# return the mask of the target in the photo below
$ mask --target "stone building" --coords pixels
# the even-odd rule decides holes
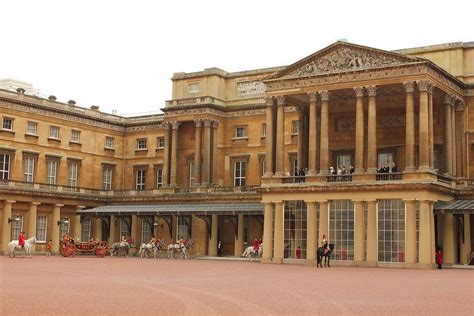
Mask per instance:
[[[4,254],[10,239],[16,239],[20,229],[37,238],[36,252],[49,239],[53,239],[53,251],[58,252],[60,236],[68,232],[75,238],[86,240],[91,236],[110,242],[119,240],[121,235],[132,236],[138,243],[148,241],[152,234],[171,243],[181,237],[194,239],[192,254],[216,256],[218,239],[224,243],[224,255],[239,255],[256,238],[263,237],[263,262],[314,262],[316,250],[324,233],[335,246],[333,254],[336,264],[370,266],[433,267],[435,247],[442,246],[447,264],[465,263],[472,252],[474,195],[474,115],[471,110],[474,105],[474,43],[454,43],[390,52],[343,42],[337,42],[289,66],[229,73],[217,68],[210,68],[200,72],[173,74],[172,100],[167,101],[162,114],[126,118],[101,112],[96,105],[88,109],[77,106],[73,100],[64,105],[52,97],[44,99],[19,92],[0,90],[0,182],[1,245]],[[297,259],[297,248],[301,250],[301,259]]]

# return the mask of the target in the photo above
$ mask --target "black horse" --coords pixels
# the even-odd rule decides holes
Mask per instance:
[[[325,254],[325,248],[323,247],[319,247],[317,250],[317,266],[323,268],[322,264],[322,260],[324,256],[325,258],[325,267],[330,267],[330,257],[333,250],[335,246],[334,244],[329,244],[329,249]]]

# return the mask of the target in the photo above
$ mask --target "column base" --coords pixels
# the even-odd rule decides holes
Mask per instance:
[[[262,258],[260,261],[260,263],[268,264],[272,263],[272,259],[270,258]]]
[[[317,174],[315,170],[309,170],[306,176],[311,177],[313,177],[317,175]]]
[[[265,172],[263,176],[263,178],[271,178],[273,175],[273,173],[271,172]]]
[[[431,168],[428,166],[419,166],[418,170],[416,171],[423,172],[427,172],[431,171]]]
[[[361,174],[365,172],[366,171],[362,168],[363,169],[355,169],[354,173],[357,174]]]
[[[282,177],[285,176],[285,172],[281,171],[276,171],[278,172],[275,172],[274,176],[278,177]]]
[[[272,258],[272,263],[278,264],[282,264],[283,263],[283,259],[281,258]]]
[[[317,175],[321,176],[325,176],[329,174],[329,171],[327,170],[320,170],[319,174]]]
[[[413,166],[407,166],[404,170],[404,172],[415,172],[416,170],[417,169]]]
[[[367,171],[367,173],[373,174],[377,173],[377,168],[368,168]]]
[[[317,262],[315,259],[306,259],[305,265],[312,266],[316,266]]]

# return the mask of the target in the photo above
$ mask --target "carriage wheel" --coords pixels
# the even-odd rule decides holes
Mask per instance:
[[[102,247],[98,247],[95,252],[96,256],[100,258],[104,258],[105,257],[107,253],[106,248]]]

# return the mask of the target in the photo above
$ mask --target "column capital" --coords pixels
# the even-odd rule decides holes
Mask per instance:
[[[433,83],[431,83],[428,87],[428,93],[430,94],[434,93],[433,92],[434,87],[435,87]]]
[[[283,201],[273,201],[272,203],[276,204],[275,205],[279,204],[283,204]]]
[[[364,95],[364,87],[354,87],[353,89],[355,92],[357,98],[363,97]]]
[[[456,102],[456,96],[452,94],[447,94],[444,96],[443,103],[449,106],[454,106]]]
[[[315,204],[318,202],[315,200],[305,200],[303,201],[307,204],[313,203],[311,204]]]
[[[210,119],[204,119],[203,122],[203,126],[206,127],[211,127],[212,125],[212,120]]]
[[[211,123],[211,127],[216,128],[217,130],[219,123],[220,122],[216,120],[212,120]]]
[[[308,93],[308,94],[310,102],[316,102],[318,97],[318,93],[316,92],[312,92]]]
[[[162,122],[160,128],[165,130],[169,130],[170,126],[170,123],[168,122]]]
[[[276,96],[277,105],[280,106],[284,106],[286,102],[286,96],[282,95],[278,95],[280,96]]]
[[[5,203],[8,204],[12,204],[16,203],[16,200],[5,200]]]
[[[30,205],[36,205],[37,206],[41,204],[41,202],[31,202]]]
[[[79,211],[85,208],[86,208],[86,206],[78,205],[80,206],[76,206],[76,211]]]
[[[60,208],[64,206],[64,204],[55,204],[54,206],[58,208]]]
[[[174,122],[170,122],[173,130],[175,130],[179,129],[179,127],[181,124],[181,122],[177,121],[172,121]]]
[[[202,121],[201,119],[196,119],[195,121],[194,119],[195,125],[195,127],[198,128],[202,127],[203,122]]]
[[[405,88],[406,93],[412,93],[414,92],[415,84],[413,81],[405,81],[407,82],[403,82],[403,84]]]
[[[414,197],[413,199],[402,199],[403,202],[408,203],[415,203],[417,201]]]
[[[417,83],[419,91],[424,91],[428,92],[430,85],[432,85],[431,81],[427,80],[418,80]]]
[[[366,87],[368,94],[369,97],[375,97],[376,95],[377,86],[373,85],[372,86],[368,86]]]
[[[329,101],[330,94],[328,90],[321,90],[323,91],[319,91],[319,95],[320,95],[322,101]]]
[[[265,103],[267,107],[273,107],[275,102],[275,98],[272,96],[266,96],[265,99]]]
[[[455,108],[455,111],[459,112],[464,111],[465,107],[465,101],[460,98],[456,97],[455,106],[454,104]]]

